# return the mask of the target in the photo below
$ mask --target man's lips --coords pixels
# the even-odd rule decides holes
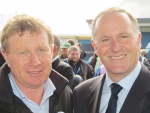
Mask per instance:
[[[38,74],[42,72],[44,70],[41,70],[37,71],[26,71],[30,74]]]
[[[123,58],[127,55],[122,55],[120,56],[110,56],[111,60],[112,59],[118,60]]]

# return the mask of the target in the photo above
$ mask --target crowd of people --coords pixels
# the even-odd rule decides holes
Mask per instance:
[[[39,19],[25,14],[20,14],[16,15],[9,20],[4,27],[1,33],[1,50],[0,59],[1,63],[0,72],[0,113],[150,113],[150,71],[150,67],[149,60],[147,56],[147,51],[141,48],[141,35],[137,19],[124,9],[113,7],[100,12],[95,18],[92,23],[92,36],[91,43],[94,49],[94,54],[89,59],[87,63],[85,60],[86,54],[82,48],[83,45],[69,38],[65,43],[61,43],[59,36],[53,34],[49,26]]]

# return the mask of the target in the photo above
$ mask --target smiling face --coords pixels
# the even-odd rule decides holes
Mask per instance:
[[[50,47],[47,34],[44,32],[40,34],[35,34],[37,33],[32,34],[31,35],[29,31],[25,31],[23,35],[21,36],[20,37],[17,33],[9,37],[8,42],[9,46],[8,50],[9,50],[7,54],[3,49],[2,52],[2,53],[11,70],[13,77],[15,81],[20,87],[29,88],[37,88],[43,85],[44,83],[48,78],[50,74],[51,70],[51,65],[53,53],[52,52],[53,48],[51,47]]]
[[[141,45],[141,37],[140,33],[135,33],[132,23],[128,16],[124,13],[107,13],[109,14],[102,15],[97,21],[95,27],[95,41],[92,41],[92,44],[96,53],[100,58],[102,62],[105,66],[107,70],[109,76],[113,81],[114,77],[116,77],[118,76],[117,80],[115,81],[117,81],[125,77],[126,76],[134,69],[138,62],[138,58],[139,52]]]

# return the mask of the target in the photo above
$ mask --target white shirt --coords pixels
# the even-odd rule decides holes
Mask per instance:
[[[39,105],[26,97],[25,95],[19,88],[15,82],[11,73],[10,73],[8,74],[9,78],[13,91],[14,94],[23,101],[26,106],[34,113],[49,113],[49,100],[50,96],[52,96],[54,91],[56,90],[55,86],[54,85],[50,79],[49,77],[46,82],[44,84],[44,92],[42,100],[40,104],[41,105]]]
[[[141,65],[139,61],[138,63],[134,70],[127,76],[120,81],[117,83],[124,88],[118,93],[118,97],[117,106],[116,113],[119,113],[120,110],[130,90],[134,82],[138,76],[140,72],[141,68]],[[99,113],[105,113],[108,106],[109,101],[111,94],[111,90],[110,86],[113,82],[109,77],[107,74],[107,71],[106,74],[106,79],[105,79],[103,87],[101,100],[100,105]]]

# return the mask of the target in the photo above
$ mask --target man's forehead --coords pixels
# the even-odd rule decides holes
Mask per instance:
[[[80,53],[80,51],[76,50],[71,50],[70,53]]]

